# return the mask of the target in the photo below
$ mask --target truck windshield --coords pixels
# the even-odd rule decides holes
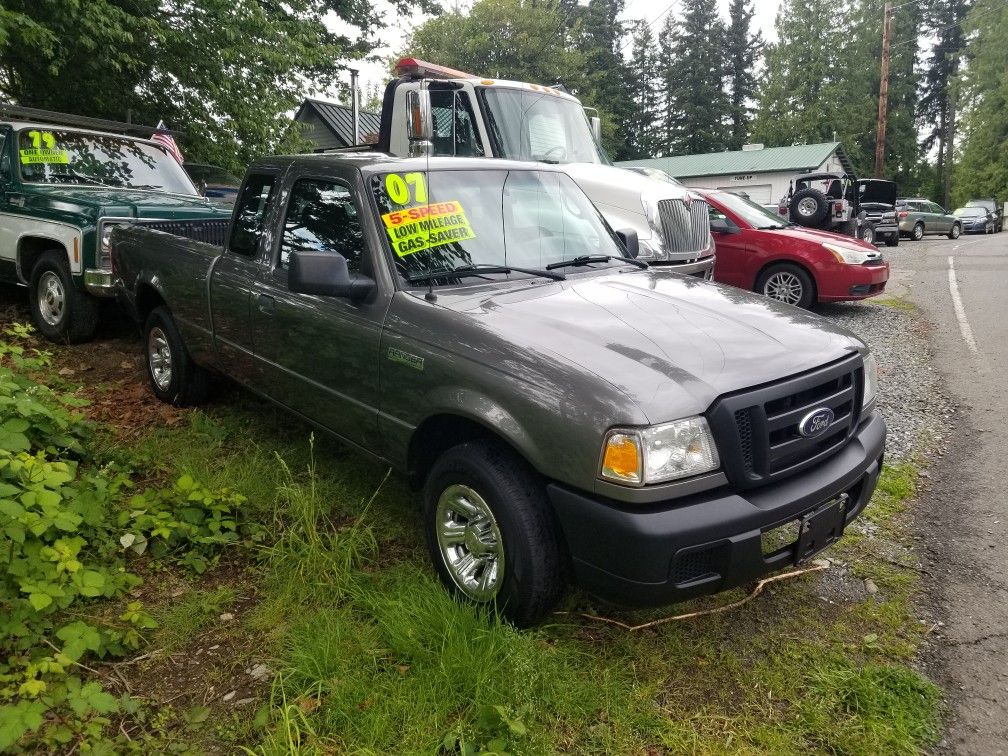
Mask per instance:
[[[500,157],[526,161],[530,160],[554,163],[610,163],[596,143],[583,108],[577,101],[540,92],[502,87],[486,87],[481,90],[486,105],[488,125]]]
[[[432,171],[378,174],[371,178],[371,187],[398,271],[405,279],[445,271],[444,280],[455,284],[451,271],[476,266],[506,266],[545,269],[547,265],[586,256],[623,257],[623,248],[593,205],[566,174],[549,171],[521,170],[436,170]],[[486,274],[488,279],[501,274]]]
[[[180,194],[197,195],[195,188],[179,163],[160,148],[145,142],[117,136],[54,129],[26,128],[19,132],[18,159],[22,180],[32,183],[112,186],[117,188],[156,189]]]

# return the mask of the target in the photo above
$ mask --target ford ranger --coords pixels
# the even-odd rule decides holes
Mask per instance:
[[[422,516],[433,565],[448,589],[471,601],[494,606],[519,626],[535,622],[551,609],[570,578],[594,594],[629,605],[663,604],[735,586],[804,560],[835,541],[868,504],[880,473],[886,429],[877,407],[876,362],[860,339],[826,321],[764,297],[649,266],[638,259],[635,232],[612,229],[571,178],[557,166],[499,160],[448,158],[406,159],[363,153],[268,158],[253,163],[243,181],[225,247],[143,226],[118,227],[112,234],[112,262],[122,302],[142,325],[148,378],[157,398],[180,405],[199,401],[206,391],[208,371],[221,373],[404,474],[422,491]]]

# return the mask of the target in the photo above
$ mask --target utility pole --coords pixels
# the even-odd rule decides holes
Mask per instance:
[[[876,178],[882,178],[884,173],[887,119],[887,106],[889,82],[892,5],[888,0],[885,4],[884,16],[881,70],[875,155],[874,174]]]

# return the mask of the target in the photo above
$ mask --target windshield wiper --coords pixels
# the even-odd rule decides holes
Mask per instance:
[[[607,262],[614,260],[633,265],[641,269],[645,269],[649,267],[648,263],[634,258],[610,255],[597,255],[593,256],[583,255],[567,260],[551,263],[546,266],[547,270],[552,270],[563,267],[578,267],[595,263],[600,263]]]
[[[132,189],[143,190],[159,190],[165,188],[161,185],[145,184],[138,184],[136,185],[130,185],[126,188]]]
[[[485,274],[506,274],[514,272],[544,277],[554,280],[565,280],[567,276],[548,270],[500,265],[474,265],[451,269],[443,269],[406,277],[410,283],[422,283],[431,282],[438,279],[447,279],[460,277],[481,276]]]

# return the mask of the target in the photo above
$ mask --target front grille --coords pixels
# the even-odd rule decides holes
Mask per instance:
[[[709,412],[709,420],[721,451],[726,474],[737,486],[750,487],[770,482],[801,471],[837,453],[852,437],[859,422],[862,399],[863,367],[861,357],[856,355],[823,368],[787,380],[723,397],[716,401]],[[810,411],[828,406],[834,413],[833,421],[822,434],[811,438],[801,435],[797,426]]]
[[[669,199],[658,201],[658,208],[662,229],[663,244],[666,252],[671,254],[698,253],[708,248],[710,232],[708,206],[705,201],[695,198],[687,205],[683,200]]]
[[[222,219],[210,218],[208,219],[171,220],[159,220],[142,222],[145,227],[221,247],[225,246],[230,219]]]

